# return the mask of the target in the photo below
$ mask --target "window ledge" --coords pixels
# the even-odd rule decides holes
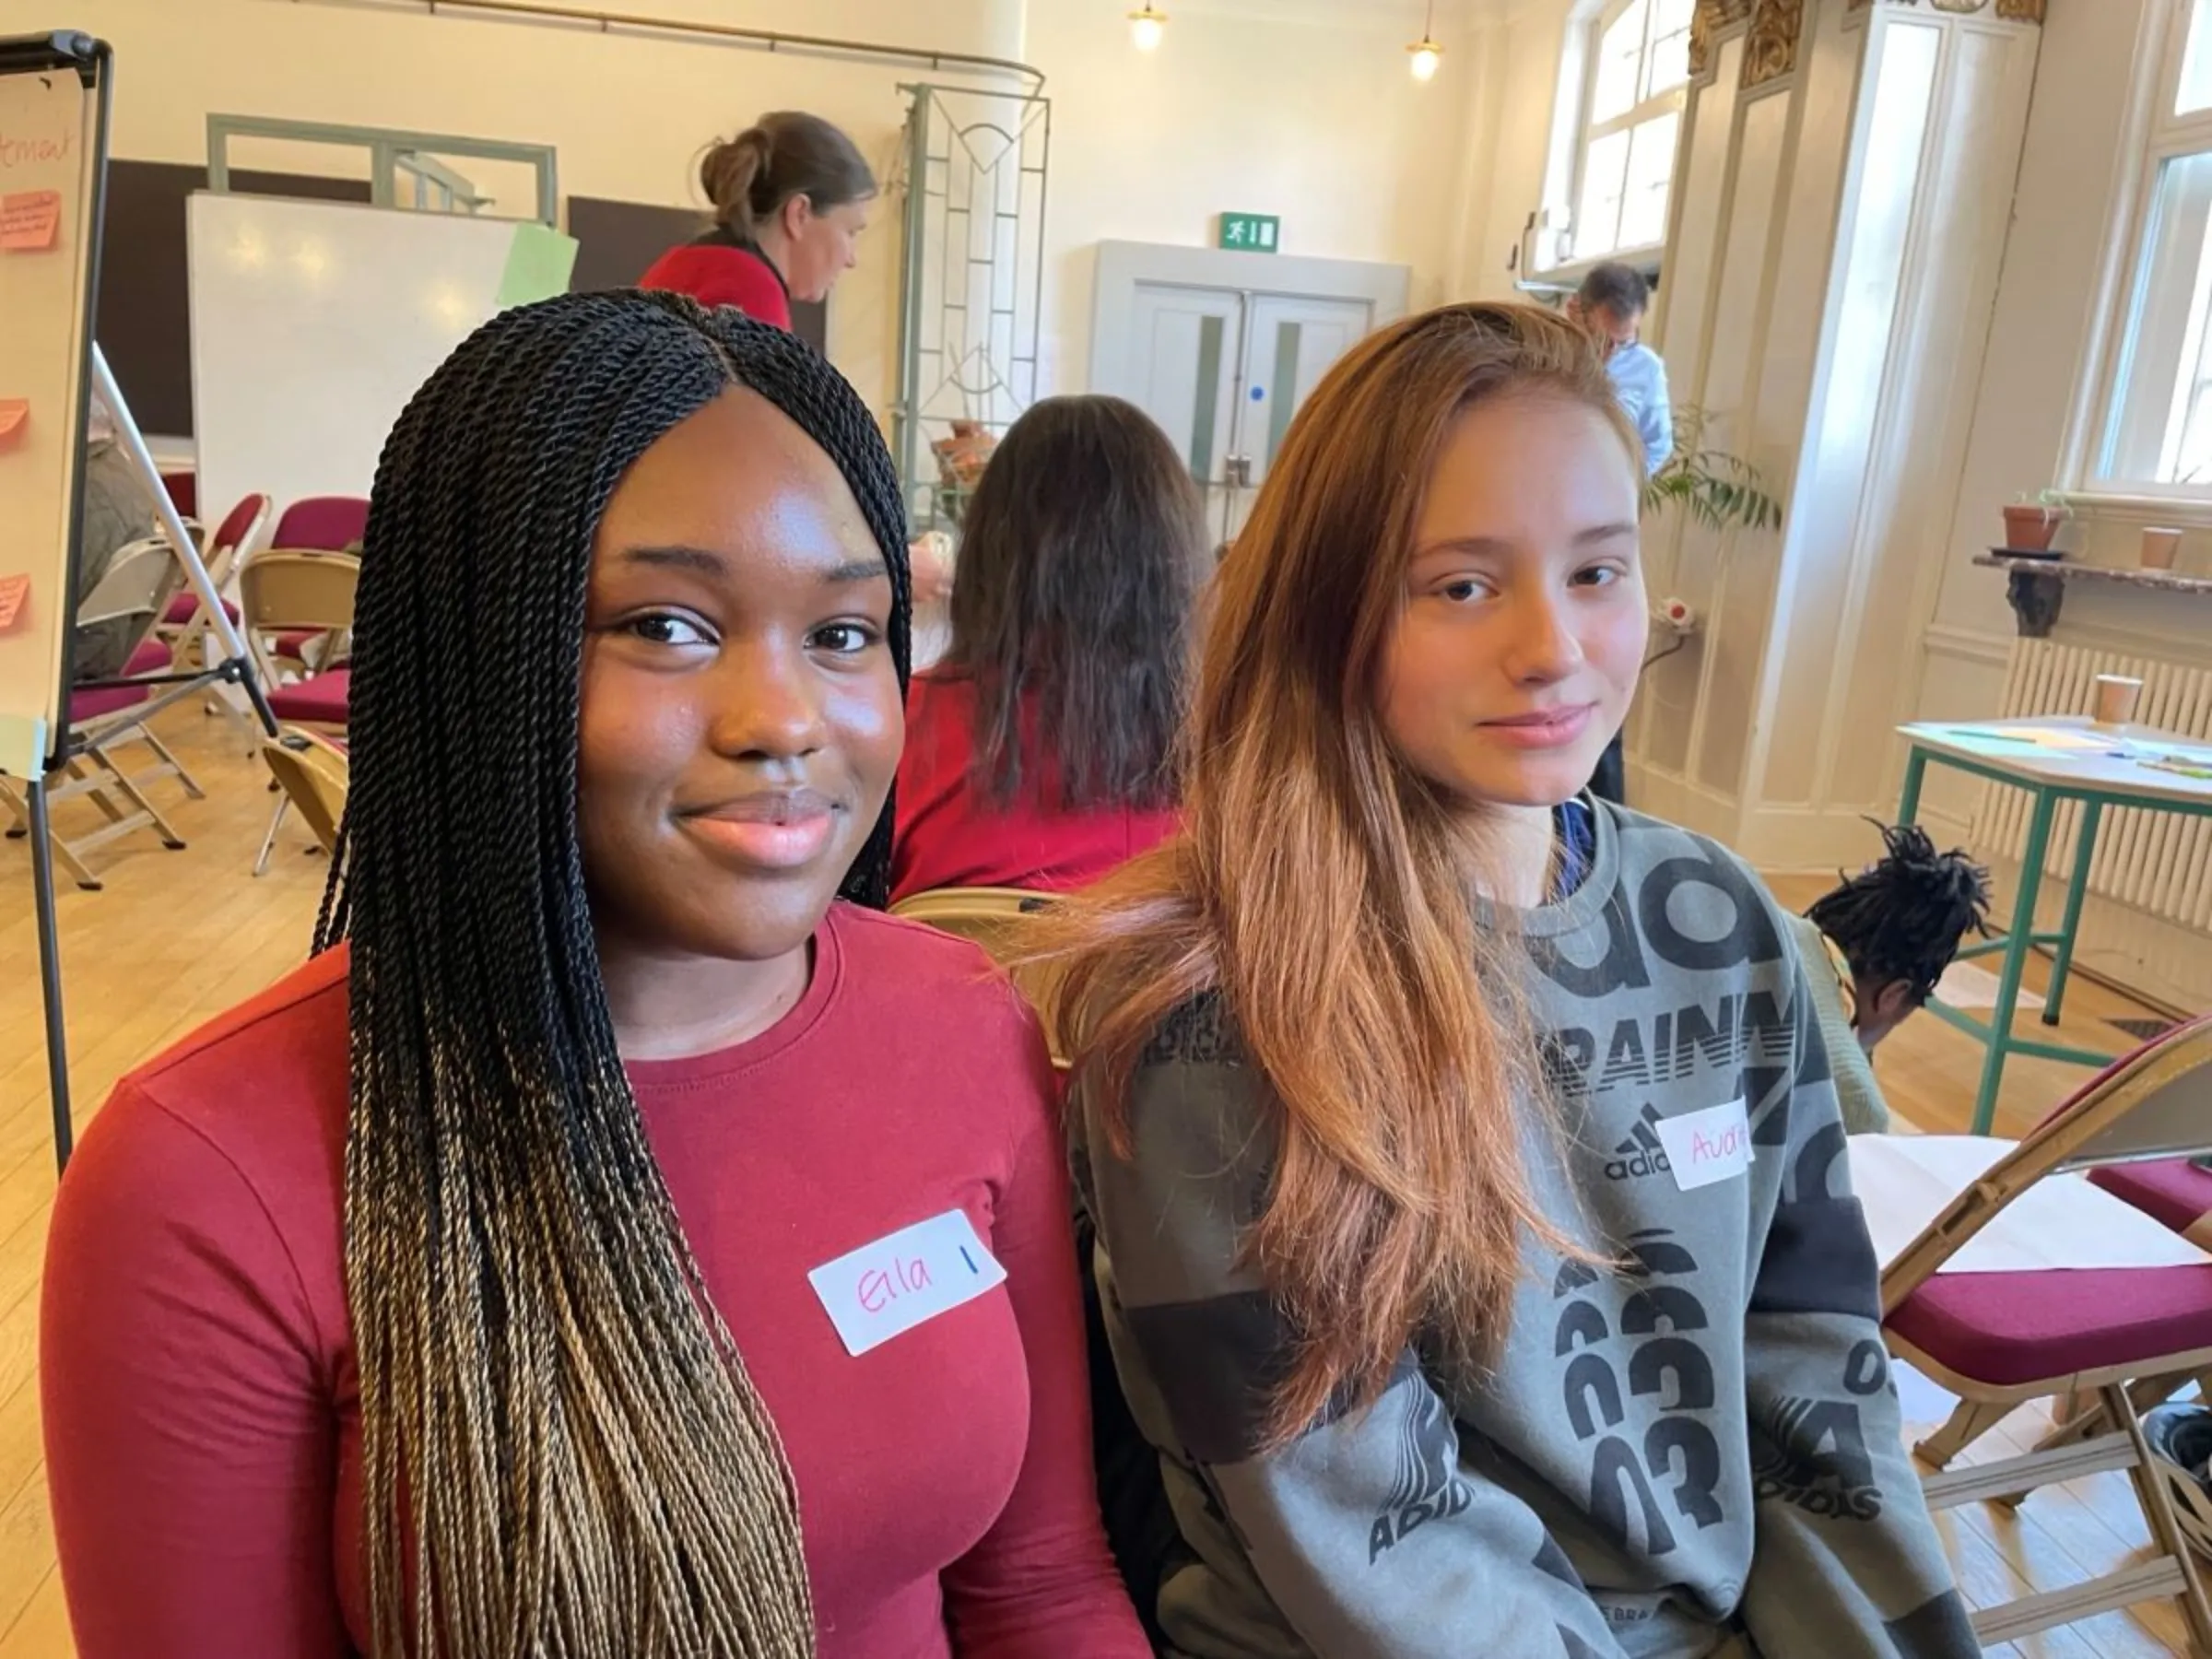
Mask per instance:
[[[2212,491],[2185,495],[2163,495],[2087,489],[2053,492],[2049,500],[2063,506],[2074,516],[2087,520],[2190,529],[2212,529]]]
[[[1601,264],[1625,264],[1649,275],[1661,266],[1664,244],[1623,249],[1593,257],[1576,259],[1547,269],[1527,273],[1529,282],[1558,288],[1570,292],[1578,288],[1588,273]]]

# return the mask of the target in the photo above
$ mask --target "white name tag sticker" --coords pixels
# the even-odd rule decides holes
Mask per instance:
[[[1752,1159],[1747,1105],[1741,1100],[1659,1121],[1655,1125],[1665,1151],[1672,1174],[1680,1191],[1691,1191],[1746,1172]]]
[[[966,1213],[957,1208],[893,1233],[811,1271],[807,1277],[850,1355],[860,1356],[909,1330],[982,1295],[1005,1282],[1007,1276],[982,1241]]]

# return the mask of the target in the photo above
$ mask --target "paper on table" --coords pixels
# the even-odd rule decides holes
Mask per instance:
[[[15,624],[29,595],[30,578],[27,573],[0,577],[0,632],[5,632]]]
[[[2063,728],[2020,727],[2007,729],[1997,735],[2013,740],[2032,743],[2038,747],[2065,751],[2087,751],[2109,749],[2112,745],[2112,739]]]
[[[2037,1272],[2053,1269],[2141,1268],[2212,1264],[2212,1257],[2077,1173],[2046,1177],[2022,1194],[1939,1269],[1941,1273]],[[1865,1212],[1877,1260],[1885,1265],[1897,1258],[1954,1198],[2013,1149],[2014,1142],[1983,1136],[1867,1135],[1851,1136],[1847,1143],[1853,1190]]]
[[[1955,962],[1947,967],[1939,981],[1936,994],[1939,1000],[1954,1008],[1994,1008],[2000,983],[1996,977],[1971,962]],[[2044,1006],[2044,998],[2023,986],[2018,990],[2016,1006],[2018,1009],[2030,1010]]]
[[[20,433],[28,419],[29,412],[29,400],[0,398],[0,448],[11,443]]]
[[[0,198],[0,251],[14,253],[49,251],[54,246],[61,216],[62,199],[60,193],[50,189],[8,194]]]

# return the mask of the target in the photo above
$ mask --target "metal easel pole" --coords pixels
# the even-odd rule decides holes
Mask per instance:
[[[114,422],[119,441],[131,459],[153,503],[159,520],[202,604],[207,623],[218,634],[225,653],[225,669],[249,698],[267,735],[274,739],[280,730],[254,669],[243,638],[230,619],[194,542],[161,480],[159,469],[98,343],[94,341],[89,355],[95,387]]]
[[[73,1119],[70,1100],[49,811],[45,782],[42,777],[28,781],[27,804],[29,821],[29,848],[33,866],[35,915],[39,941],[45,1036],[57,1172],[65,1171],[73,1147]]]

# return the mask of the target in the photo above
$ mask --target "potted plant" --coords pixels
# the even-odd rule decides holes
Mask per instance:
[[[2002,510],[2005,525],[2005,550],[2025,553],[2047,554],[2058,526],[2070,514],[2059,491],[2045,488],[2032,501],[2026,495]]]
[[[1646,480],[1642,496],[1643,511],[1653,514],[1670,504],[1679,504],[1698,524],[1716,531],[1735,524],[1751,530],[1779,529],[1784,520],[1782,500],[1767,490],[1759,469],[1735,454],[1703,446],[1702,436],[1709,417],[1698,405],[1677,404],[1672,411],[1674,447],[1666,461]]]

